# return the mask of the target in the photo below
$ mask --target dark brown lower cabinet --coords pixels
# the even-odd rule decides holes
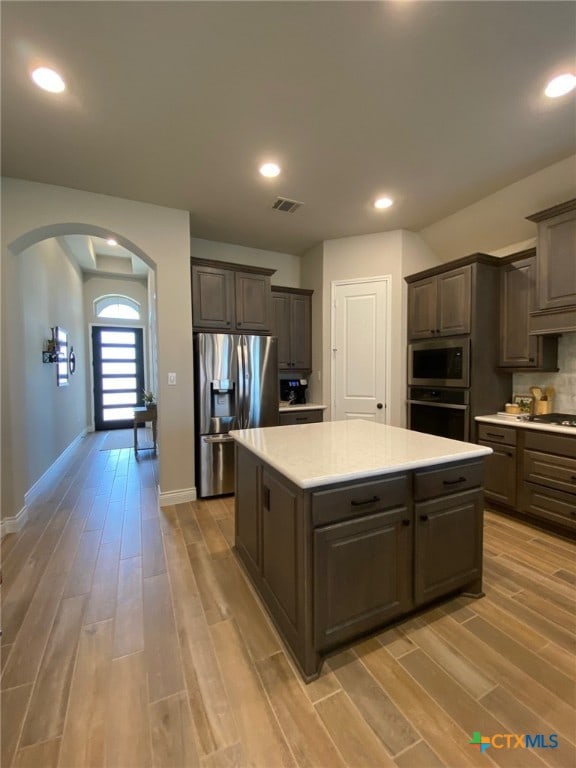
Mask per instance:
[[[481,494],[474,490],[415,504],[415,516],[414,559],[418,566],[415,570],[414,597],[417,607],[464,586],[468,586],[467,592],[481,594],[483,507]]]
[[[315,647],[320,650],[327,650],[408,612],[412,607],[412,545],[411,514],[407,507],[399,507],[379,513],[314,529],[314,586],[315,622],[314,633]]]
[[[479,443],[491,447],[494,453],[485,459],[485,495],[487,503],[496,509],[522,516],[531,522],[566,535],[576,534],[576,437],[566,433],[553,433],[521,426],[502,426],[489,423],[479,423]]]
[[[324,655],[344,644],[404,616],[416,607],[460,589],[479,597],[482,593],[482,461],[454,463],[422,471],[404,472],[303,490],[244,447],[236,444],[236,551],[306,682],[318,677]]]
[[[291,412],[282,411],[279,415],[279,426],[323,422],[323,409],[308,409],[301,411],[296,410]]]
[[[482,440],[478,440],[479,444],[492,448],[493,453],[486,458],[485,481],[484,489],[486,498],[512,507],[516,505],[517,490],[516,465],[516,446],[502,445]]]

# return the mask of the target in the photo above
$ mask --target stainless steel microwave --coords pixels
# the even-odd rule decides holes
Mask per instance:
[[[454,387],[467,388],[470,384],[470,338],[456,339],[450,339],[446,340],[438,339],[413,343],[409,345],[408,364],[408,383],[412,386],[421,385],[435,387]]]

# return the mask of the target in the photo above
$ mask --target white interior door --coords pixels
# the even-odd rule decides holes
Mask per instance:
[[[389,309],[390,277],[346,281],[333,282],[332,322],[332,390],[333,419],[337,420],[359,418],[372,420],[379,423],[387,423],[387,402],[389,359]]]

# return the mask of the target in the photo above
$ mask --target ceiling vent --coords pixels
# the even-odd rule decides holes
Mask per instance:
[[[280,197],[277,198],[272,207],[273,209],[284,212],[293,213],[303,205],[304,203]]]

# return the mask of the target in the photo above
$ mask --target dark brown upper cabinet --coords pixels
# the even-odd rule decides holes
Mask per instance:
[[[408,334],[410,339],[436,338],[446,336],[469,334],[471,329],[471,266],[468,265],[449,270],[409,283],[408,294]]]
[[[280,371],[311,371],[311,298],[313,291],[305,289],[288,288],[272,286],[272,334],[278,337],[278,363]]]
[[[576,198],[527,217],[538,225],[537,264],[537,287],[538,305],[531,315],[530,326],[530,333],[559,333],[576,330]]]
[[[536,248],[519,252],[503,259],[500,275],[500,323],[499,366],[514,370],[557,371],[557,336],[535,336],[529,334],[530,313],[537,309],[536,271],[537,267]]]
[[[194,330],[244,333],[270,334],[272,310],[270,277],[275,270],[255,268],[234,264],[197,259],[191,259],[192,298],[193,326]]]

